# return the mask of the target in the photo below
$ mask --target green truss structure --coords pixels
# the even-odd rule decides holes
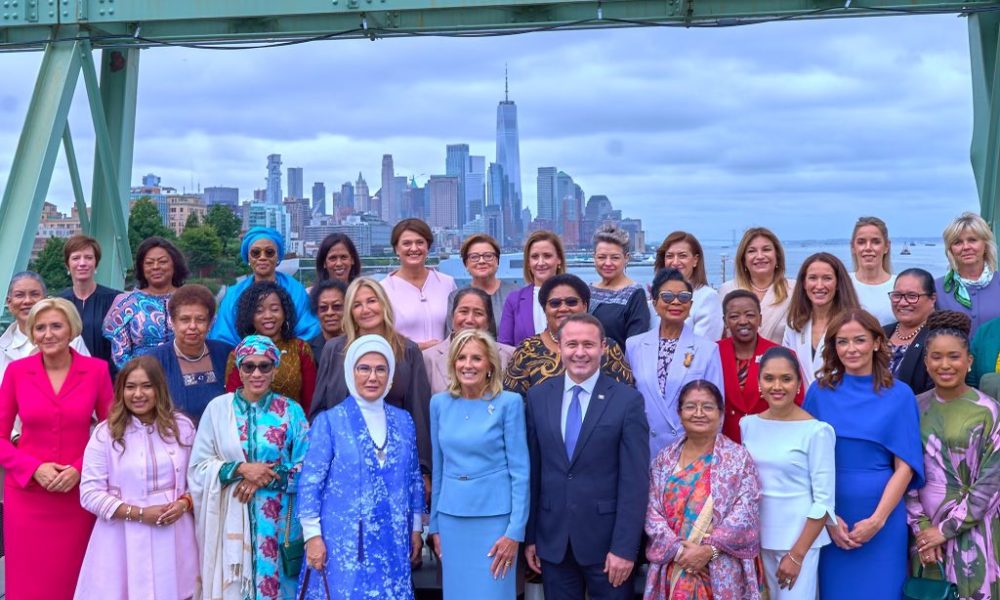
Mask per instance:
[[[545,3],[529,0],[0,0],[0,52],[43,51],[44,55],[0,207],[0,282],[7,283],[14,272],[26,268],[60,146],[64,151],[83,230],[98,239],[105,251],[97,276],[102,284],[120,287],[131,260],[127,221],[134,139],[140,49],[158,47],[247,47],[318,40],[412,36],[474,37],[569,29],[644,27],[726,27],[780,20],[956,13],[968,17],[974,108],[971,160],[983,216],[998,232],[1000,192],[1000,44],[1000,0],[668,0],[560,0]],[[96,137],[90,219],[67,118],[81,72],[84,80]],[[100,75],[94,52],[99,49]]]

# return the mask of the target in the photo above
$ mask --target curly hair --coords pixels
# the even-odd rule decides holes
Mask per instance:
[[[952,310],[942,310],[931,313],[926,322],[926,326],[929,332],[925,342],[925,347],[929,346],[932,340],[941,336],[949,336],[957,338],[966,350],[970,348],[971,318],[966,313]]]
[[[134,358],[126,363],[116,377],[114,388],[114,401],[107,420],[107,427],[112,440],[112,445],[120,447],[122,455],[125,450],[125,431],[134,414],[126,406],[124,399],[126,382],[130,374],[138,370],[144,371],[152,385],[156,398],[154,406],[154,422],[158,433],[163,440],[173,440],[182,445],[177,419],[187,419],[182,413],[176,412],[170,397],[165,375],[159,362],[151,356],[145,355]]]
[[[283,340],[289,340],[294,338],[294,325],[297,321],[297,315],[294,304],[290,296],[286,290],[275,282],[267,281],[261,281],[254,283],[241,294],[237,303],[236,316],[236,329],[240,339],[257,332],[254,325],[254,317],[262,301],[271,294],[276,294],[283,309],[284,317],[279,334]]]

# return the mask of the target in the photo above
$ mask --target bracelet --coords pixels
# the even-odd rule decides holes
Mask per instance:
[[[794,564],[800,567],[802,566],[802,562],[801,562],[794,557],[791,552],[787,552],[785,556],[789,558]]]
[[[126,512],[124,516],[124,520],[127,521],[131,521],[131,519],[132,505],[128,504],[126,506]]]
[[[715,560],[719,557],[720,553],[718,549],[718,548],[713,545],[709,545],[712,551],[712,555],[710,559],[710,561],[714,561]]]
[[[139,522],[143,522],[143,514],[144,508],[142,507],[139,508],[138,516],[138,520]]]

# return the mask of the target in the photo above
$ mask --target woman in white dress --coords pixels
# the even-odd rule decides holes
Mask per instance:
[[[888,294],[893,291],[894,279],[892,275],[891,258],[891,246],[886,223],[877,217],[860,217],[854,227],[851,240],[851,251],[853,264],[855,271],[851,273],[851,278],[861,306],[878,319],[884,327],[896,321]]]
[[[743,444],[754,459],[761,477],[761,554],[771,600],[813,600],[817,597],[819,549],[831,541],[825,527],[828,518],[835,518],[835,433],[831,426],[815,419],[794,402],[800,383],[800,368],[795,355],[785,347],[771,347],[761,358],[759,372],[760,390],[769,407],[764,413],[744,417],[741,422]]]

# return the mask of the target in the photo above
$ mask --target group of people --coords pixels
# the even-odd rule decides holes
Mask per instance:
[[[23,272],[12,278],[5,301],[15,321],[0,338],[0,466],[5,471],[3,515],[7,596],[19,599],[248,599],[413,598],[412,571],[427,544],[440,563],[444,598],[514,599],[527,572],[541,580],[547,600],[631,598],[643,573],[645,599],[739,598],[880,600],[901,597],[905,580],[917,573],[954,583],[962,599],[1000,598],[1000,407],[1000,283],[994,234],[979,216],[964,213],[943,233],[950,270],[938,280],[921,268],[892,274],[888,229],[877,217],[859,218],[852,235],[853,272],[828,252],[806,258],[794,280],[788,279],[779,238],[765,228],[749,228],[739,244],[736,277],[717,291],[708,284],[701,244],[691,232],[672,232],[656,252],[654,280],[648,288],[628,277],[629,237],[614,225],[601,226],[594,237],[594,284],[569,273],[559,236],[536,230],[524,244],[524,287],[497,278],[501,245],[485,233],[467,237],[459,252],[472,280],[466,288],[427,264],[434,233],[417,218],[400,221],[390,235],[400,266],[380,280],[361,275],[362,262],[350,237],[335,233],[321,243],[311,289],[277,270],[286,242],[271,228],[251,228],[240,249],[252,273],[217,297],[188,278],[183,253],[162,237],[143,240],[135,256],[136,289],[125,293],[95,284],[101,249],[94,239],[77,235],[64,246],[72,287],[51,298],[38,274]]]

